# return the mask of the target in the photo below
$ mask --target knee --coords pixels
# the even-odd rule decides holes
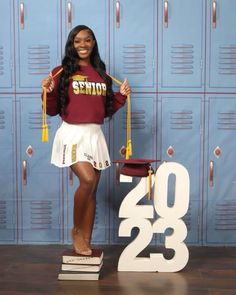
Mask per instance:
[[[81,181],[80,179],[80,186],[85,189],[92,192],[93,191],[96,184],[96,179],[91,176],[87,176],[87,177],[82,179]]]

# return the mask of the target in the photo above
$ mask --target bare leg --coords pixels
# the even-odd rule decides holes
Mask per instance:
[[[73,245],[77,253],[85,255],[91,255],[91,249],[88,244],[91,237],[94,220],[96,201],[95,196],[100,176],[100,172],[94,169],[90,163],[86,162],[78,162],[71,166],[72,171],[76,174],[79,179],[80,184],[76,191],[74,195],[74,227],[72,230],[72,235]],[[89,239],[87,243],[85,239]]]
[[[87,209],[85,213],[87,215],[85,215],[83,227],[84,231],[84,237],[87,244],[90,247],[91,240],[94,222],[95,217],[96,203],[96,195],[98,184],[100,179],[101,171],[97,170],[95,170],[96,178],[96,183],[95,188],[92,195],[90,196],[89,197],[89,203]]]

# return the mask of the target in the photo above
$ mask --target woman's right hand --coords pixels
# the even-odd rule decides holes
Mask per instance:
[[[48,93],[49,93],[53,91],[55,84],[53,78],[51,74],[48,74],[50,75],[46,77],[41,81],[41,85],[44,89],[45,87]]]

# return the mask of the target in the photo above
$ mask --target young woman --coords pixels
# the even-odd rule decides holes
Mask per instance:
[[[73,28],[68,37],[65,48],[65,54],[62,61],[62,65],[53,69],[49,76],[42,80],[42,87],[47,88],[47,114],[53,116],[59,114],[63,121],[55,136],[52,151],[51,163],[59,167],[70,167],[79,180],[79,186],[75,192],[74,197],[73,222],[74,225],[71,231],[73,246],[76,252],[83,255],[92,255],[91,245],[90,245],[95,215],[96,199],[96,193],[100,177],[101,170],[105,169],[111,165],[106,142],[101,127],[105,117],[110,117],[120,108],[125,104],[126,98],[131,91],[127,79],[122,83],[118,93],[113,92],[111,79],[106,73],[106,68],[104,63],[100,57],[97,42],[94,34],[92,30],[86,26],[81,25]]]

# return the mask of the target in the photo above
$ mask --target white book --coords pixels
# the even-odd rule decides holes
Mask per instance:
[[[67,272],[63,271],[58,274],[58,280],[99,280],[99,277],[100,273],[98,272],[89,273],[73,272]]]
[[[102,250],[98,249],[92,249],[92,254],[88,256],[82,255],[77,254],[73,249],[68,249],[64,251],[62,255],[62,263],[65,264],[87,264],[98,265],[102,262],[104,254]]]
[[[61,270],[63,271],[80,272],[98,272],[100,271],[103,264],[103,262],[102,261],[99,265],[81,264],[67,264],[63,263],[61,266]]]

